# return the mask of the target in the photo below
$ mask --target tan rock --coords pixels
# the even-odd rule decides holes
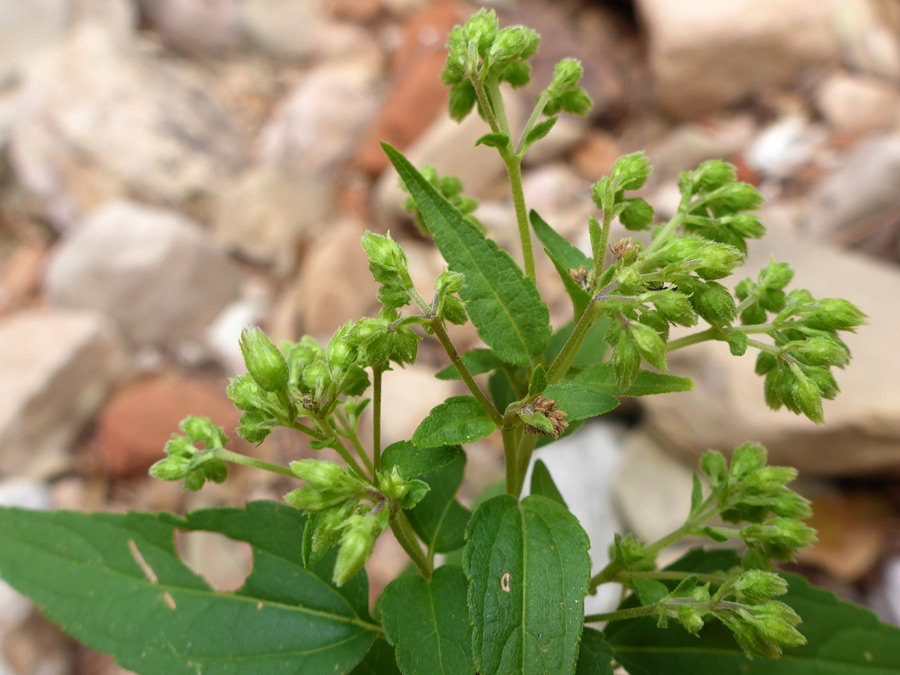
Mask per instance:
[[[384,447],[399,440],[409,440],[420,423],[434,407],[442,403],[451,396],[464,393],[462,385],[454,381],[436,380],[434,376],[438,369],[420,364],[416,364],[403,368],[396,367],[383,375],[382,411],[382,433]]]
[[[893,84],[871,77],[857,76],[842,72],[833,75],[823,82],[817,93],[817,105],[826,121],[837,131],[853,134],[860,134],[877,131],[884,131],[897,128],[900,123],[900,90]]]
[[[163,448],[173,433],[179,433],[178,425],[185,416],[193,415],[211,418],[214,423],[223,427],[229,438],[235,438],[234,429],[237,425],[240,414],[229,401],[225,392],[225,382],[214,383],[198,379],[163,375],[139,381],[116,393],[104,407],[98,419],[99,451],[106,474],[116,478],[139,475],[145,472],[151,464],[164,457]]]
[[[755,93],[786,86],[807,69],[835,62],[838,55],[838,41],[834,27],[835,2],[818,0],[796,0],[786,3],[781,0],[740,0],[729,2],[717,0],[694,0],[690,2],[672,2],[668,0],[638,0],[636,5],[649,37],[649,58],[659,102],[666,111],[679,117],[690,117],[737,102]]]
[[[670,355],[670,372],[694,379],[694,391],[640,398],[647,413],[647,422],[664,445],[693,460],[709,447],[728,452],[747,440],[756,440],[767,446],[771,463],[791,465],[810,475],[840,475],[900,472],[900,359],[896,358],[895,340],[900,331],[900,316],[897,312],[894,289],[900,288],[900,278],[896,269],[852,253],[840,251],[795,236],[784,216],[770,210],[761,217],[770,230],[764,239],[750,247],[747,275],[755,278],[757,270],[765,266],[773,254],[776,260],[789,262],[796,272],[791,288],[807,288],[816,297],[844,297],[856,303],[868,316],[869,324],[844,337],[854,357],[847,369],[834,373],[841,390],[835,401],[824,401],[824,427],[784,410],[772,411],[764,404],[762,379],[754,373],[755,355],[751,353],[740,358],[731,356],[725,343],[704,343]]]

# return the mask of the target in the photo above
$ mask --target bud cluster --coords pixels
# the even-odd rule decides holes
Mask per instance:
[[[214,450],[224,448],[227,439],[222,427],[213,424],[210,418],[190,416],[182,421],[179,426],[184,435],[174,434],[165,447],[166,458],[156,462],[149,470],[150,475],[156,478],[169,481],[178,481],[184,479],[185,488],[196,492],[209,480],[218,483],[223,483],[227,476],[227,467],[225,462],[215,456]]]
[[[418,480],[404,481],[395,466],[391,472],[381,472],[376,475],[377,488],[368,483],[352,471],[332,462],[315,460],[299,460],[290,463],[291,472],[306,482],[305,486],[289,492],[284,498],[289,504],[305,511],[310,516],[306,532],[311,532],[310,547],[313,554],[322,554],[334,545],[340,545],[333,570],[333,582],[341,587],[362,568],[370,555],[375,541],[388,525],[391,515],[401,508],[411,508],[423,498],[430,488],[427,484]]]

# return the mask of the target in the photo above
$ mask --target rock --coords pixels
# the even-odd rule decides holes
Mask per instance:
[[[239,14],[239,0],[222,0],[212,3],[202,0],[137,0],[143,19],[160,37],[165,46],[188,55],[199,55],[235,49],[242,45],[243,41],[240,31]]]
[[[609,562],[608,547],[613,541],[615,533],[621,529],[619,520],[613,509],[612,494],[615,469],[622,455],[622,429],[615,425],[598,422],[588,424],[571,436],[536,451],[525,484],[529,493],[534,460],[542,460],[572,513],[576,516],[589,537],[591,545],[592,574],[598,572]],[[586,598],[586,613],[612,611],[618,602],[619,589],[611,584],[600,588],[597,594]]]
[[[7,314],[24,305],[37,294],[47,256],[47,251],[44,245],[36,243],[26,243],[17,247],[4,262],[3,268],[0,272],[0,316]]]
[[[835,14],[835,23],[841,39],[842,60],[855,72],[860,72],[896,82],[900,81],[900,44],[897,39],[897,34],[900,29],[900,19],[893,4],[876,0],[846,0],[839,5]]]
[[[788,4],[777,0],[761,0],[723,3],[716,0],[696,0],[690,3],[673,3],[667,0],[637,0],[636,6],[647,31],[650,66],[659,103],[669,113],[679,117],[691,117],[735,103],[759,92],[786,86],[807,70],[835,62],[838,55],[838,43],[833,25],[834,3],[817,0],[797,0]]]
[[[253,168],[239,178],[232,190],[224,192],[218,205],[214,228],[216,239],[231,251],[252,262],[272,267],[276,273],[284,274],[292,269],[296,261],[301,245],[317,234],[334,208],[333,184],[320,173],[310,170],[295,170],[290,167],[263,166]]]
[[[135,0],[71,0],[74,4],[72,13],[73,19],[73,24],[92,22],[119,39],[128,40],[134,39],[134,33],[138,26],[140,13]]]
[[[819,426],[784,409],[772,412],[763,401],[763,379],[754,374],[755,354],[734,358],[723,343],[704,343],[671,354],[670,372],[694,379],[694,391],[639,398],[647,413],[647,422],[664,445],[693,460],[708,447],[728,452],[747,440],[759,441],[768,448],[771,464],[794,466],[807,475],[860,475],[900,471],[900,421],[895,413],[900,407],[900,360],[893,358],[895,336],[900,333],[900,318],[893,293],[885,289],[900,288],[897,269],[849,252],[835,250],[792,235],[786,216],[771,209],[760,217],[770,230],[764,239],[751,245],[745,274],[751,278],[775,256],[776,261],[787,261],[796,272],[791,288],[807,288],[816,297],[844,297],[858,304],[867,315],[869,324],[844,337],[854,357],[846,370],[835,373],[841,392],[834,401],[823,401],[825,425]]]
[[[0,321],[0,388],[4,393],[0,414],[0,444],[3,472],[25,476],[49,476],[65,469],[71,463],[66,453],[70,445],[99,408],[112,388],[128,374],[129,360],[122,342],[107,321],[93,312],[42,309],[24,311]]]
[[[370,58],[357,58],[336,63],[325,64],[309,72],[301,81],[262,131],[259,143],[260,156],[268,163],[290,166],[311,173],[333,170],[346,160],[354,147],[357,139],[374,113],[376,104],[375,89],[380,69],[378,63]]]
[[[68,25],[72,8],[72,0],[35,0],[28,2],[5,2],[0,5],[0,89],[3,89],[22,75],[22,68],[41,50],[49,46],[62,37]]]
[[[239,11],[239,19],[240,29],[253,47],[271,56],[291,60],[304,57],[309,53],[314,37],[321,28],[323,17],[322,0],[241,0]]]
[[[418,168],[427,165],[433,165],[441,176],[451,174],[461,179],[465,186],[464,195],[479,198],[490,195],[498,182],[506,176],[506,168],[496,149],[483,146],[475,147],[475,142],[489,131],[489,126],[474,112],[459,124],[444,115],[436,119],[432,124],[404,154]],[[375,202],[379,220],[385,223],[391,223],[405,217],[402,205],[408,195],[398,187],[396,171],[389,169],[382,174],[375,187]],[[524,123],[524,106],[515,93],[503,96],[511,128],[517,128]],[[508,195],[508,186],[503,193]]]
[[[98,448],[104,469],[109,477],[120,478],[144,474],[151,464],[164,457],[163,448],[173,433],[179,433],[178,425],[185,416],[192,415],[211,418],[214,423],[223,427],[230,438],[235,437],[234,430],[238,423],[240,412],[231,404],[225,392],[225,383],[168,375],[161,375],[136,382],[117,392],[104,407],[98,419]]]
[[[362,169],[372,174],[378,174],[389,165],[380,145],[381,141],[386,141],[403,150],[416,140],[438,115],[446,115],[449,88],[440,81],[446,58],[446,34],[464,19],[458,8],[446,2],[436,2],[410,19],[404,29],[401,44],[393,56],[391,71],[391,90],[377,115],[368,129],[353,162]]]
[[[732,156],[744,150],[751,142],[756,131],[756,125],[751,117],[741,115],[717,117],[704,124],[690,122],[679,125],[671,131],[659,142],[648,148],[647,154],[654,168],[651,180],[657,183],[676,180],[680,172],[695,169],[702,162],[711,159],[719,159]]]
[[[803,233],[820,240],[831,239],[843,230],[863,221],[900,208],[900,193],[896,190],[900,179],[900,135],[889,135],[861,141],[843,157],[838,167],[811,192],[807,212],[800,224]]]
[[[381,0],[326,0],[325,5],[326,9],[333,17],[354,22],[367,23],[374,21],[380,15],[384,8]]]
[[[591,131],[574,150],[572,161],[573,168],[578,171],[581,176],[590,181],[596,181],[605,176],[609,175],[616,160],[624,153],[614,135],[601,131]]]
[[[292,313],[303,326],[302,332],[328,339],[336,329],[347,321],[376,313],[379,305],[376,299],[377,287],[368,268],[367,257],[359,241],[366,230],[354,221],[343,221],[333,225],[326,233],[321,236],[303,264],[296,282],[287,292],[286,302],[290,305]]]
[[[146,200],[178,205],[189,201],[197,208],[224,178],[234,173],[245,161],[240,138],[229,116],[209,94],[210,82],[190,66],[153,60],[132,42],[120,39],[95,22],[84,22],[63,43],[32,65],[36,75],[27,81],[22,112],[12,131],[11,162],[21,187],[42,202],[47,217],[61,230],[71,225],[81,214],[115,196],[139,194]]]
[[[896,128],[900,122],[900,93],[896,86],[872,77],[857,76],[842,72],[834,74],[822,83],[816,95],[817,106],[825,120],[837,131],[853,134],[861,134],[878,131],[884,131]]]
[[[900,623],[900,555],[894,555],[885,565],[884,574],[884,590],[883,599],[887,601],[891,617],[884,617],[884,620],[890,620],[896,623]]]
[[[384,373],[382,396],[382,443],[384,447],[396,441],[409,440],[421,422],[433,408],[452,396],[463,393],[464,386],[455,381],[436,380],[434,376],[439,369],[418,363],[403,368],[395,367],[392,371]]]
[[[617,510],[621,516],[627,529],[646,542],[653,542],[679,527],[684,523],[689,511],[694,468],[672,457],[663,443],[644,431],[634,431],[625,438],[623,452],[611,482],[611,489]]]
[[[138,344],[175,345],[184,340],[198,337],[223,308],[238,296],[241,276],[235,265],[193,222],[175,212],[130,202],[115,202],[91,214],[78,229],[67,236],[58,244],[47,267],[45,285],[48,298],[54,305],[98,310],[117,320],[129,338]]]
[[[50,490],[45,482],[22,477],[12,477],[0,479],[0,506],[21,508],[33,510],[46,510],[51,508],[51,501]]]
[[[826,140],[824,131],[820,125],[811,124],[805,113],[790,113],[778,119],[763,130],[746,151],[746,161],[750,168],[765,176],[780,180],[786,180],[796,175],[800,169],[814,158],[818,149]]]

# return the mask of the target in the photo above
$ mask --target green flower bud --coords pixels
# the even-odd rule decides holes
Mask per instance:
[[[758,470],[765,466],[767,457],[767,452],[765,447],[758,443],[749,442],[742,445],[735,450],[732,456],[729,473],[729,477],[736,481],[740,480],[750,473]]]
[[[866,315],[852,303],[840,298],[826,298],[821,300],[811,309],[806,311],[803,315],[805,324],[811,328],[830,331],[843,330],[852,330],[865,323]]]
[[[765,375],[777,366],[777,357],[770,353],[761,351],[758,355],[755,367],[756,374],[761,375]]]
[[[794,375],[790,387],[790,396],[795,406],[812,421],[820,424],[824,424],[821,393],[815,383],[811,380],[797,368],[792,368],[791,371]]]
[[[762,308],[771,312],[779,312],[784,308],[786,300],[786,296],[783,291],[776,289],[772,289],[766,288],[759,293],[759,303]]]
[[[615,199],[612,184],[612,178],[606,177],[596,182],[592,187],[592,198],[597,208],[601,210],[605,208],[612,208]]]
[[[584,117],[589,113],[593,105],[592,100],[585,90],[579,87],[575,87],[563,91],[556,100],[560,108],[572,115]]]
[[[667,366],[665,354],[666,348],[665,342],[658,332],[649,326],[639,322],[630,322],[628,326],[628,331],[633,340],[644,359],[655,367],[664,372],[667,371]]]
[[[768,493],[782,487],[796,479],[798,471],[792,467],[780,466],[765,466],[746,475],[741,479],[740,483],[741,489],[752,494],[761,494]]]
[[[715,201],[723,203],[728,208],[735,211],[755,210],[764,202],[763,198],[756,188],[749,184],[745,183],[735,183],[723,189],[723,194],[719,195]]]
[[[202,470],[198,469],[188,473],[185,479],[185,489],[195,492],[199,491],[203,486],[205,484],[206,478]]]
[[[464,39],[469,46],[474,42],[476,51],[481,58],[486,59],[498,32],[499,22],[494,10],[481,9],[468,20],[464,28]]]
[[[353,514],[358,502],[353,499],[349,499],[343,503],[323,512],[315,518],[311,549],[315,552],[322,552],[337,544],[346,528],[346,521]],[[313,524],[311,516],[309,523]]]
[[[776,658],[780,656],[783,647],[806,644],[805,637],[793,627],[800,623],[800,617],[789,606],[777,601],[770,600],[756,605],[744,605],[737,609],[720,609],[716,611],[716,617],[731,630],[742,649],[748,654],[757,654],[767,658]]]
[[[149,475],[154,478],[169,481],[179,481],[187,475],[190,462],[185,458],[178,456],[170,456],[158,461],[151,466],[149,470]]]
[[[745,309],[741,314],[741,323],[744,325],[755,325],[765,323],[767,316],[766,312],[763,308],[756,304],[754,304]]]
[[[689,182],[692,186],[691,194],[701,191],[711,191],[723,186],[736,180],[736,167],[729,163],[719,160],[710,160],[702,163],[696,170],[687,174]]]
[[[616,280],[622,293],[627,294],[632,294],[639,291],[643,285],[641,275],[638,269],[633,266],[628,266],[619,268],[616,274]]]
[[[690,297],[691,303],[699,315],[712,325],[717,326],[730,324],[734,319],[736,312],[736,307],[732,296],[728,289],[714,281],[709,281],[704,286],[700,286]]]
[[[636,152],[619,158],[615,163],[611,172],[611,177],[616,186],[616,190],[636,190],[643,186],[653,170],[644,152]]]
[[[537,50],[540,39],[539,35],[532,29],[522,26],[510,26],[499,31],[491,49],[491,56],[493,60],[503,60],[526,59],[532,56]]]
[[[736,213],[736,214],[724,216],[719,219],[719,224],[723,227],[730,229],[742,238],[759,239],[765,234],[766,230],[757,217],[748,213]]]
[[[839,388],[834,377],[828,369],[824,367],[813,367],[803,365],[801,370],[811,381],[815,383],[821,393],[822,398],[830,400],[834,399],[839,392]]]
[[[303,480],[310,486],[320,489],[331,488],[345,488],[348,476],[344,468],[334,462],[319,460],[308,459],[289,462],[289,466],[294,475]]]
[[[803,519],[808,518],[813,514],[809,500],[796,493],[788,488],[784,487],[775,492],[771,497],[771,502],[768,508],[776,515],[784,518]]]
[[[723,455],[717,451],[708,451],[701,457],[700,464],[700,469],[705,475],[709,477],[713,489],[717,488],[726,479],[727,473],[727,464]]]
[[[326,386],[331,383],[331,377],[326,363],[322,361],[318,361],[307,366],[301,376],[302,384],[309,390],[315,391]]]
[[[287,386],[289,375],[288,367],[284,357],[278,349],[261,329],[253,327],[243,329],[240,341],[240,346],[248,371],[255,381],[263,390],[274,392],[285,390]]]
[[[430,492],[431,486],[427,483],[421,480],[413,479],[407,483],[409,489],[404,497],[400,501],[401,508],[406,509],[410,509],[414,507]]]
[[[634,341],[627,335],[622,335],[614,347],[612,359],[616,381],[619,392],[623,394],[631,387],[639,372],[641,360],[638,348]]]
[[[189,438],[195,443],[203,443],[206,450],[224,447],[227,442],[227,438],[222,427],[213,424],[209,417],[188,416],[180,422],[179,427],[184,433]]]
[[[464,325],[468,322],[468,317],[464,307],[460,299],[454,296],[449,296],[444,300],[443,309],[443,315],[446,320],[455,325]]]
[[[760,274],[760,285],[764,286],[771,289],[782,289],[793,279],[794,272],[787,263],[775,263],[773,258],[767,267],[762,270]]]
[[[268,436],[276,422],[272,416],[262,411],[256,410],[242,412],[236,432],[244,439],[253,444],[259,444]]]
[[[741,356],[746,352],[749,345],[749,338],[743,331],[735,330],[727,335],[726,339],[728,343],[731,354],[735,356]]]
[[[793,356],[807,365],[844,367],[849,361],[850,357],[849,349],[841,342],[835,339],[815,336],[806,340],[791,352]]]
[[[205,478],[219,484],[223,483],[227,479],[228,471],[227,465],[222,459],[214,458],[203,463],[202,468]]]
[[[650,204],[642,198],[639,197],[625,200],[626,207],[619,217],[620,222],[628,231],[639,231],[649,229],[653,222],[654,216],[654,210]]]
[[[465,285],[465,277],[462,273],[447,271],[443,271],[435,280],[434,287],[436,292],[450,294],[458,293]]]
[[[769,557],[779,560],[791,560],[795,550],[808,546],[817,540],[815,530],[796,519],[779,517],[772,519],[763,524],[752,524],[740,529],[740,536],[748,544],[753,543],[762,545]]]
[[[345,490],[332,489],[322,490],[312,487],[300,487],[288,493],[284,496],[285,501],[292,506],[311,513],[322,512],[335,507],[343,503],[349,498]]]
[[[583,76],[583,68],[581,63],[578,59],[570,58],[564,58],[556,64],[550,89],[555,92],[576,86]]]
[[[669,322],[685,326],[697,325],[698,317],[692,307],[688,298],[684,294],[674,290],[662,290],[644,294],[641,299],[646,299],[653,303],[659,313]]]
[[[681,605],[678,609],[677,615],[679,621],[686,630],[693,635],[698,635],[704,625],[703,612],[699,611],[695,606],[689,605]]]
[[[389,232],[385,236],[366,231],[361,240],[362,246],[366,252],[370,264],[375,264],[395,273],[406,267],[407,263],[406,257],[401,248],[392,239]]]
[[[164,450],[166,454],[172,457],[180,457],[186,459],[191,459],[197,454],[198,450],[191,440],[181,435],[174,434],[166,444]]]
[[[459,122],[466,118],[475,106],[477,99],[477,94],[471,82],[467,80],[459,83],[452,87],[449,96],[449,116],[454,120]]]
[[[788,589],[786,580],[776,573],[755,569],[742,572],[733,582],[733,589],[746,598],[754,600],[767,600],[786,593]]]
[[[378,520],[370,515],[360,515],[356,514],[347,519],[347,523],[333,571],[332,581],[336,586],[340,587],[356,574],[366,563],[376,540],[381,531]]]

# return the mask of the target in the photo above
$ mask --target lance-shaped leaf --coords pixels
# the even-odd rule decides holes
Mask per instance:
[[[564,507],[568,508],[551,475],[545,464],[542,460],[538,459],[535,463],[532,472],[530,488],[530,494],[542,496],[552,500]]]
[[[453,460],[433,472],[422,474],[419,478],[430,486],[429,492],[414,508],[406,512],[409,522],[417,534],[428,547],[429,552],[445,553],[457,550],[463,547],[465,530],[472,513],[460,504],[455,497],[462,483],[466,460],[466,454],[457,447]]]
[[[8,508],[0,509],[0,577],[39,604],[47,616],[88,646],[115,655],[118,663],[137,672],[226,674],[257,673],[349,673],[366,653],[378,634],[365,609],[312,571],[304,569],[300,559],[303,518],[293,508],[273,503],[254,503],[243,509],[208,510],[197,515],[209,528],[165,514],[133,513],[124,514],[56,512],[35,512]],[[226,594],[213,590],[178,558],[172,538],[177,527],[242,533],[236,537],[252,544],[254,571],[238,594]]]
[[[688,391],[693,390],[693,382],[687,378],[645,370],[640,370],[633,384],[624,392],[620,392],[617,385],[612,363],[598,363],[585,369],[574,378],[574,382],[600,390],[618,396],[641,396],[673,392]]]
[[[567,413],[566,421],[576,421],[602,415],[618,407],[620,403],[614,396],[599,389],[574,382],[563,382],[546,387],[544,396],[557,402],[557,406]]]
[[[751,660],[746,657],[731,633],[714,619],[702,630],[699,638],[689,634],[680,626],[672,623],[666,630],[658,629],[655,617],[611,623],[606,630],[608,640],[617,661],[632,675],[680,675],[684,673],[711,675],[734,673],[755,675],[893,675],[900,672],[900,629],[881,623],[871,611],[839,599],[831,592],[816,588],[797,575],[782,573],[788,582],[788,593],[778,598],[793,608],[803,620],[797,627],[807,639],[806,645],[784,649],[781,659],[773,660],[756,656]],[[666,569],[699,572],[723,570],[739,563],[737,556],[729,550],[730,558],[724,561],[723,552],[695,550]]]
[[[386,587],[381,597],[379,607],[381,611],[383,627],[388,640],[396,649],[397,662],[403,675],[463,675],[474,672],[468,617],[466,604],[467,582],[461,567],[446,564],[435,571],[430,581],[411,575],[398,577]]]
[[[455,396],[432,409],[413,434],[412,443],[423,448],[431,448],[443,445],[458,445],[474,441],[487,436],[495,430],[496,426],[473,396]]]
[[[464,555],[464,570],[469,579],[468,596],[469,616],[473,626],[473,653],[477,672],[483,675],[555,675],[574,672],[583,624],[583,603],[589,577],[588,538],[576,519],[567,509],[544,497],[531,495],[520,503],[512,496],[502,495],[480,505],[470,521]]]
[[[411,194],[450,269],[465,274],[466,285],[459,293],[466,304],[466,309],[482,340],[503,360],[521,366],[527,366],[542,353],[550,336],[549,313],[533,282],[526,277],[510,256],[468,221],[392,146],[382,143],[385,152]]]
[[[591,270],[593,265],[592,260],[558,233],[538,215],[533,209],[530,213],[530,221],[536,235],[543,245],[548,256],[555,267],[573,304],[574,312],[577,321],[590,301],[590,294],[573,277],[569,270],[578,270],[583,267],[585,274]]]
[[[476,375],[505,367],[510,365],[503,361],[491,350],[482,348],[478,348],[465,352],[460,355],[464,365],[471,375]],[[456,367],[452,364],[435,375],[436,379],[447,380],[462,379]]]

